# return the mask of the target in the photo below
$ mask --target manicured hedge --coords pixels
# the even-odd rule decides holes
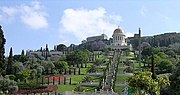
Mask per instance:
[[[37,89],[43,89],[47,88],[47,86],[43,86],[39,84],[31,83],[22,83],[18,84],[19,89],[30,89],[28,90]]]

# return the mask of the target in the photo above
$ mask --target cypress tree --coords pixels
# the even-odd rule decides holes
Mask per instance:
[[[26,55],[25,54],[24,50],[22,50],[21,55],[22,56]]]
[[[22,50],[19,60],[20,62],[25,63],[23,62],[27,61],[27,56],[26,58],[24,50]]]
[[[151,62],[152,60],[152,66],[151,70],[152,74],[152,78],[155,79],[157,78],[155,71],[154,58],[154,54],[152,52]]]
[[[8,74],[12,74],[13,68],[12,67],[13,63],[13,59],[12,46],[10,49],[10,53],[9,54],[7,67],[6,72]]]
[[[45,59],[47,60],[49,53],[48,45],[46,43],[45,55]]]
[[[5,67],[5,54],[4,56],[5,51],[4,44],[5,46],[6,39],[4,37],[3,31],[1,25],[0,26],[0,72],[1,74]]]

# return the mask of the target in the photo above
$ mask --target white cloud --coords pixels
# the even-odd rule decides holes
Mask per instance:
[[[6,6],[0,7],[0,9],[1,21],[5,22],[10,19],[11,21],[15,18],[17,19],[19,17],[23,23],[27,25],[29,27],[33,29],[47,28],[48,26],[48,22],[46,18],[48,13],[44,12],[43,8],[44,6],[39,3],[41,2],[35,1],[28,4],[23,4],[15,6],[7,7]]]
[[[113,32],[115,28],[117,28],[119,23],[122,22],[122,17],[119,15],[111,15],[107,14],[106,10],[103,8],[102,7],[95,9],[91,10],[83,9],[84,8],[78,9],[68,9],[64,10],[64,13],[60,21],[61,26],[61,30],[60,31],[61,35],[65,33],[68,34],[74,35],[78,40],[79,41],[80,41],[87,38],[86,37],[97,35],[99,35],[103,33],[107,34],[110,38],[111,37]],[[68,40],[67,38],[63,40]]]
[[[17,7],[10,7],[2,6],[4,7],[0,7],[0,21],[2,22],[6,22],[7,23],[11,22],[15,19],[15,15],[16,16],[18,12]]]
[[[34,29],[44,28],[48,27],[48,23],[46,19],[46,13],[41,10],[42,8],[40,4],[38,3],[40,2],[32,2],[31,5],[27,6],[29,5],[22,5],[21,8],[21,14],[22,12],[21,18],[23,22],[24,23]]]
[[[142,6],[140,10],[140,12],[141,16],[145,17],[146,16],[147,8],[144,6]]]
[[[16,15],[18,10],[17,11],[16,7],[1,7],[1,11],[9,16],[13,16]]]

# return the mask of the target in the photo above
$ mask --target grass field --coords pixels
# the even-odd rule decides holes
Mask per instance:
[[[118,93],[120,95],[122,95],[120,94],[124,91],[125,87],[117,86],[115,86],[115,89],[114,89],[116,93]]]
[[[76,85],[58,85],[57,93],[58,92],[60,92],[71,91],[75,89]]]
[[[72,75],[68,77],[71,77],[71,83],[74,84],[79,84],[82,80],[82,78],[83,80],[86,75]],[[69,82],[69,79],[66,81]]]
[[[119,83],[125,83],[130,76],[117,76],[116,82]]]

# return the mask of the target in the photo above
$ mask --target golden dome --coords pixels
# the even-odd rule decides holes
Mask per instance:
[[[123,33],[122,29],[121,29],[118,27],[119,28],[115,29],[113,34],[122,33]]]

